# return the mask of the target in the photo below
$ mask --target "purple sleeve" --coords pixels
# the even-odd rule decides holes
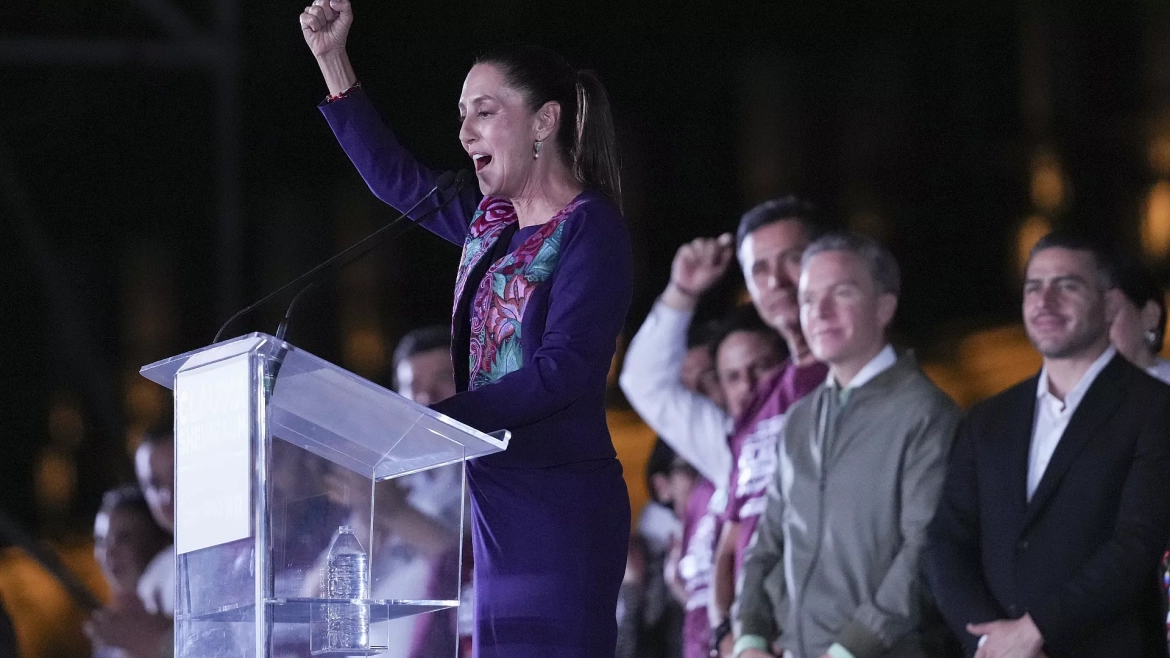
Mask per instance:
[[[631,248],[627,227],[617,210],[605,203],[587,203],[577,210],[577,215],[565,221],[574,223],[563,240],[563,249],[549,295],[549,308],[541,344],[528,364],[502,377],[495,383],[458,394],[434,406],[437,411],[486,432],[523,426],[545,418],[573,403],[608,372],[618,336],[624,324],[631,296]]]
[[[362,89],[358,88],[342,99],[324,103],[319,107],[343,149],[376,197],[401,212],[409,208],[432,189],[439,174],[419,163],[410,152],[399,143]],[[423,223],[424,227],[446,240],[462,246],[472,217],[481,197],[477,188],[471,186]],[[415,217],[433,207],[437,200],[423,204],[411,214]]]

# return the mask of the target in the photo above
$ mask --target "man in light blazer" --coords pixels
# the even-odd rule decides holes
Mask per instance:
[[[1159,558],[1170,537],[1170,388],[1130,364],[1109,345],[1109,325],[1120,301],[1111,257],[1090,241],[1075,235],[1049,234],[1033,248],[1026,272],[1022,315],[1030,339],[1045,359],[1040,374],[974,407],[959,429],[937,515],[929,528],[926,556],[927,579],[949,625],[976,658],[1167,657],[1157,574]]]

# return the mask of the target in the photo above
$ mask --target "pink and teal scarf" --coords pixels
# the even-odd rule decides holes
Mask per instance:
[[[564,222],[580,204],[582,200],[575,200],[556,214],[514,250],[490,266],[480,282],[470,309],[469,389],[496,382],[505,375],[520,368],[523,363],[521,336],[524,312],[533,290],[551,277],[559,261]],[[511,202],[501,198],[485,197],[480,203],[470,226],[457,276],[455,303],[459,304],[470,274],[483,257],[489,254],[505,229],[518,220]]]

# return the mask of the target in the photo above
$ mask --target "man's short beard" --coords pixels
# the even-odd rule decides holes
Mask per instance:
[[[1065,359],[1078,356],[1107,335],[1108,327],[1107,323],[1103,320],[1100,322],[1086,327],[1080,332],[1072,335],[1065,343],[1046,350],[1042,349],[1035,339],[1029,336],[1030,340],[1043,357],[1049,359]]]

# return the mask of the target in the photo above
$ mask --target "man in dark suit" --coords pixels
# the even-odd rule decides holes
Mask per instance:
[[[1023,315],[1029,338],[1044,358],[1043,370],[1036,376],[973,408],[959,430],[938,511],[929,531],[926,564],[928,582],[951,628],[976,658],[1167,657],[1165,629],[1162,623],[1157,568],[1170,531],[1170,388],[1128,363],[1109,343],[1108,328],[1119,302],[1112,260],[1092,243],[1074,236],[1052,234],[1041,240],[1031,252],[1024,290]]]

